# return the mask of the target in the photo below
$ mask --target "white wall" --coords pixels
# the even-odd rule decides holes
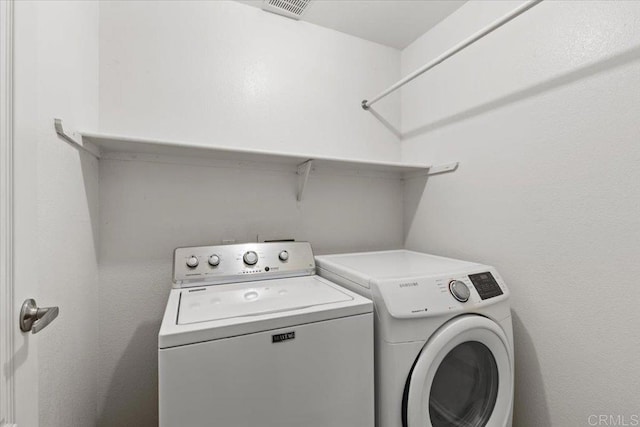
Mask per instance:
[[[302,22],[293,21],[233,2],[102,2],[100,12],[100,128],[103,132],[202,142],[218,145],[392,160],[400,157],[398,138],[375,117],[362,111],[359,101],[399,78],[399,51]],[[100,161],[100,272],[98,404],[98,425],[157,425],[157,335],[171,281],[172,251],[179,246],[219,244],[223,238],[254,242],[257,234],[269,238],[291,237],[311,241],[317,253],[402,247],[402,182],[380,174],[373,177],[336,174],[329,171],[312,173],[302,203],[295,201],[296,177],[293,171],[267,165],[236,166],[190,159],[117,156]],[[380,113],[399,127],[399,94],[380,106]]]
[[[635,280],[640,274],[640,168],[640,120],[640,2],[546,1],[402,90],[402,125],[409,137],[402,143],[404,159],[440,162],[461,161],[458,172],[431,178],[419,200],[408,197],[405,228],[406,247],[495,265],[512,289],[517,364],[515,422],[518,427],[588,425],[590,414],[632,415],[638,413],[638,377],[640,373],[640,315],[637,308],[640,292]],[[517,2],[470,2],[402,52],[402,69],[404,75],[521,3]]]
[[[359,101],[399,78],[399,51],[311,24],[285,18],[232,1],[192,2],[168,1],[118,1],[101,3],[100,30],[100,126],[104,132],[235,146],[370,158],[399,159],[398,138],[371,114],[363,114]],[[398,95],[380,107],[385,117],[397,127],[399,123]]]
[[[18,260],[19,269],[28,269],[36,272],[37,286],[28,297],[35,298],[41,306],[60,306],[60,316],[38,335],[24,335],[24,343],[19,346],[14,363],[19,367],[29,351],[37,351],[39,411],[35,412],[33,419],[20,418],[20,425],[55,427],[94,425],[97,403],[97,305],[98,265],[97,254],[98,164],[96,159],[83,154],[56,136],[53,126],[53,117],[65,118],[65,123],[81,123],[88,126],[98,126],[98,4],[93,2],[26,2],[16,2],[15,20],[16,62],[15,100],[16,104],[16,170],[19,194],[16,215],[18,219],[16,238],[20,247],[30,238],[24,232],[27,228],[35,232],[34,247],[18,250],[19,255],[27,254],[27,259]],[[24,175],[31,175],[31,183],[25,186]],[[21,225],[21,221],[30,221],[29,225]],[[24,401],[33,397],[19,396]],[[28,203],[36,207],[30,212]]]

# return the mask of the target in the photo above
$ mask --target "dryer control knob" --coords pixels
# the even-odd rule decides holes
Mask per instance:
[[[256,264],[258,260],[258,256],[256,252],[252,251],[248,251],[244,254],[243,259],[244,263],[248,265],[254,265]]]
[[[194,268],[198,266],[199,262],[198,258],[196,256],[192,256],[187,259],[186,264],[189,268]]]
[[[289,257],[289,255],[288,251],[284,250],[279,253],[279,259],[282,261],[287,261]]]
[[[461,302],[467,302],[470,296],[470,291],[467,285],[463,282],[458,280],[450,281],[449,288],[450,292],[455,299]]]
[[[210,266],[215,267],[219,265],[220,261],[220,259],[218,255],[214,254],[209,257],[208,262]]]

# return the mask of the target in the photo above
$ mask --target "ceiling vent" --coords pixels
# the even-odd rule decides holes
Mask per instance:
[[[312,0],[263,0],[262,8],[267,11],[272,12],[287,17],[295,19],[300,19],[307,9]]]

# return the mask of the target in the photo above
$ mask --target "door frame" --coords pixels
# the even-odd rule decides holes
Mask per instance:
[[[14,309],[14,202],[14,165],[13,150],[14,146],[13,121],[14,104],[13,99],[14,39],[14,0],[1,0],[0,5],[0,62],[2,66],[0,72],[0,234],[0,368],[0,426],[13,426],[15,421],[15,393],[13,361],[14,347],[14,336],[16,324]]]

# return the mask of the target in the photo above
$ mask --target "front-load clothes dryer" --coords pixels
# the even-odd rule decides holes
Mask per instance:
[[[381,427],[511,427],[514,383],[513,341],[508,289],[496,270],[489,266],[405,250],[317,256],[318,274],[374,300],[375,313],[376,426]]]
[[[312,247],[304,241],[181,248],[174,253],[174,287],[170,293],[159,335],[159,423],[161,427],[370,427],[374,426],[373,307],[370,300],[316,275]]]

